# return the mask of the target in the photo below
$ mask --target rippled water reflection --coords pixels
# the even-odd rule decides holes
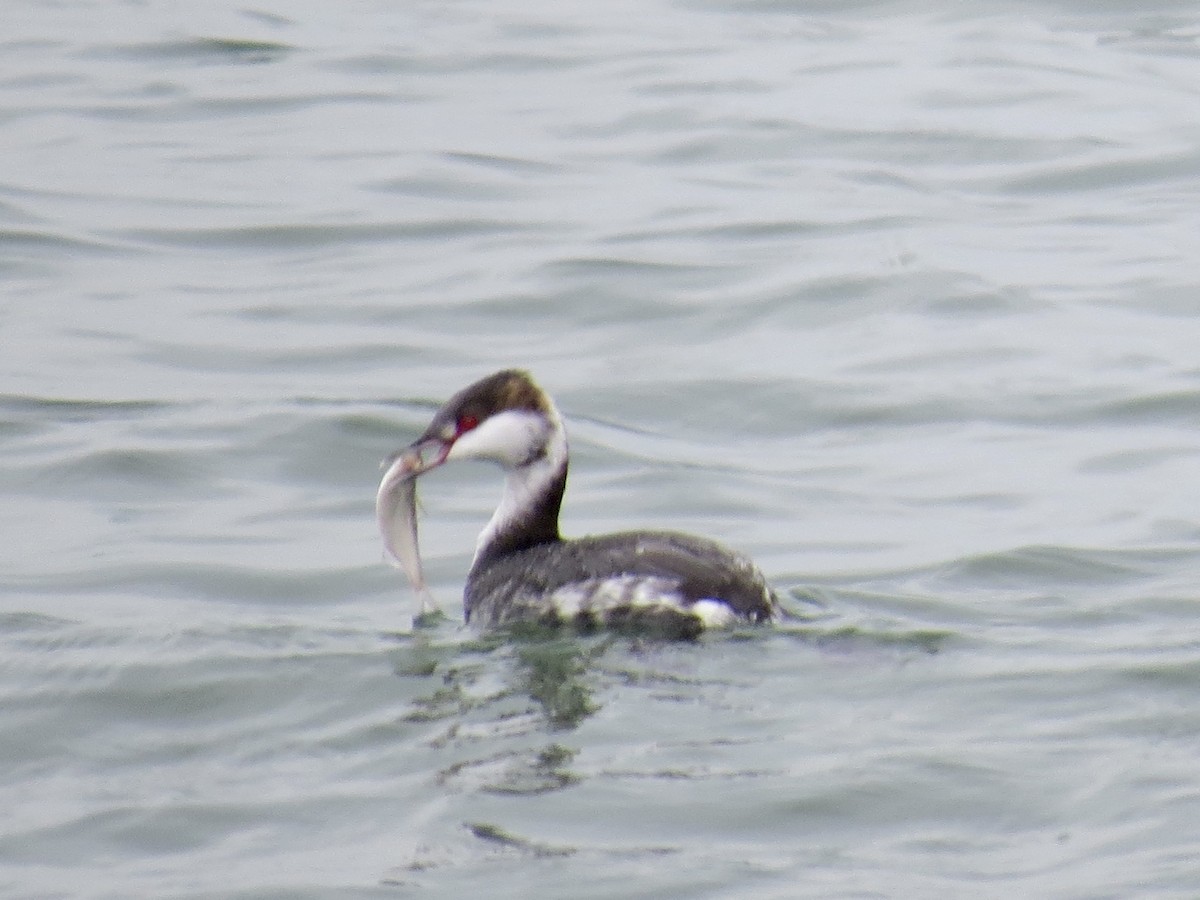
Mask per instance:
[[[17,4],[1,42],[0,311],[0,614],[1,894],[17,897],[715,896],[1193,896],[1200,891],[1196,610],[1200,399],[1196,115],[1200,22],[1187,5],[807,4],[744,2],[572,5],[322,4],[284,6]],[[710,534],[752,553],[785,596],[793,618],[779,627],[676,645],[607,636],[482,636],[460,629],[456,604],[476,534],[497,495],[495,472],[466,468],[424,483],[426,572],[449,617],[414,630],[412,597],[381,560],[371,509],[380,459],[418,432],[440,400],[483,373],[513,364],[531,367],[567,413],[574,457],[563,526],[571,534],[653,525]]]

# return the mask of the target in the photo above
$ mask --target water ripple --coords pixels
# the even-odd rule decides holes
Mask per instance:
[[[461,4],[289,4],[286,16],[229,5],[108,4],[102,29],[90,4],[24,4],[2,38],[0,236],[4,353],[0,355],[0,698],[0,889],[22,897],[481,896],[548,896],[845,896],[957,896],[967,884],[1004,896],[1196,895],[1196,585],[1200,582],[1195,281],[1197,29],[1183,6],[1057,3],[1029,12],[1001,6],[711,1],[539,7]],[[505,365],[529,366],[559,400],[574,443],[563,530],[574,535],[643,525],[709,533],[750,552],[769,572],[792,615],[778,626],[680,645],[626,638],[478,634],[462,626],[457,599],[498,484],[493,470],[442,472],[423,486],[426,568],[448,616],[413,626],[410,593],[381,560],[370,506],[381,456],[420,431],[440,401],[469,381]]]

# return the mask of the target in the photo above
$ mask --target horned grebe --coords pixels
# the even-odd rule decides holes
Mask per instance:
[[[391,457],[376,499],[379,522],[390,556],[405,569],[422,598],[423,611],[432,608],[421,576],[415,524],[415,478],[454,459],[481,459],[496,462],[506,471],[506,483],[500,504],[480,536],[464,593],[466,621],[490,627],[526,622],[591,628],[604,627],[692,636],[707,627],[772,621],[779,605],[762,574],[748,558],[707,539],[674,532],[639,531],[567,540],[559,535],[558,516],[567,478],[568,448],[564,426],[554,403],[525,372],[505,369],[456,393],[436,414],[427,429],[413,444]]]

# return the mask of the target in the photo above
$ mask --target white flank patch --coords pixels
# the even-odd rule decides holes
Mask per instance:
[[[555,591],[550,595],[550,601],[562,620],[573,619],[583,610],[591,608],[590,600],[592,593],[587,583],[570,585]]]
[[[703,599],[696,602],[691,606],[691,610],[701,621],[705,628],[729,628],[736,624],[737,618],[732,608],[723,601],[711,599]]]
[[[562,620],[569,621],[584,613],[604,617],[606,613],[622,609],[647,609],[658,608],[686,613],[695,616],[705,628],[727,628],[736,624],[737,616],[729,605],[720,600],[703,599],[691,604],[686,604],[677,589],[677,583],[672,579],[651,576],[624,575],[602,579],[594,579],[565,586],[554,591],[548,598]]]

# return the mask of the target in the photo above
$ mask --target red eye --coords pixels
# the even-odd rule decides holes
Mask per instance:
[[[478,426],[478,418],[470,414],[465,414],[458,419],[457,426],[457,430],[459,434],[464,433],[473,429]]]

